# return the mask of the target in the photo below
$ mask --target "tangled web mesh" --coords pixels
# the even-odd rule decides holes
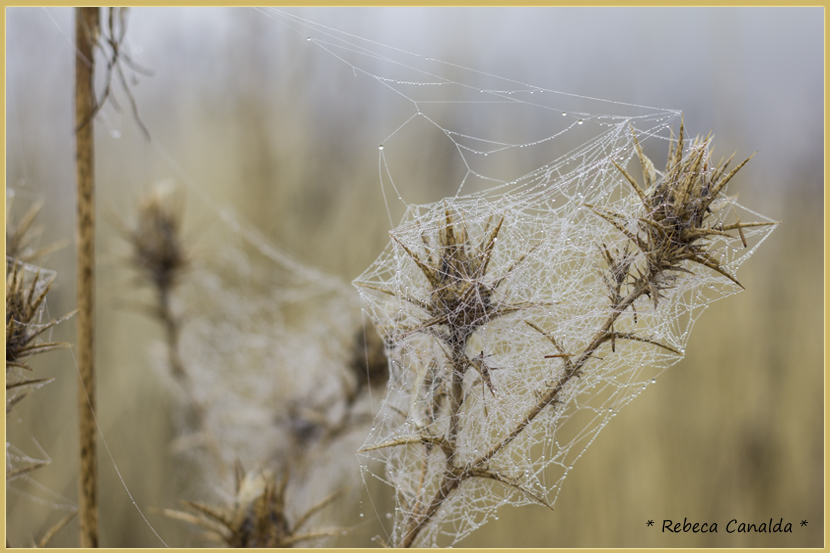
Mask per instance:
[[[418,544],[456,543],[492,516],[500,505],[536,503],[553,506],[563,481],[579,457],[618,410],[640,394],[660,372],[681,359],[693,323],[710,302],[737,292],[741,287],[719,272],[687,261],[682,272],[675,273],[659,301],[644,294],[616,317],[611,330],[617,336],[570,379],[567,364],[588,349],[614,309],[609,294],[609,267],[603,252],[625,252],[623,259],[644,274],[649,268],[645,252],[633,248],[629,237],[596,213],[627,214],[626,224],[636,233],[642,203],[611,159],[624,163],[636,152],[627,123],[620,123],[574,171],[552,177],[548,166],[507,192],[460,196],[428,205],[410,206],[386,251],[355,282],[370,314],[390,345],[393,369],[388,395],[363,450],[366,457],[385,461],[386,472],[376,475],[396,488],[396,523],[391,540],[399,545],[418,529]],[[716,236],[707,251],[716,252],[722,268],[731,275],[753,253],[772,227],[741,228],[742,237]],[[716,228],[741,220],[769,221],[728,199],[712,208]],[[543,400],[556,385],[563,387],[549,404]],[[459,259],[470,261],[465,270],[452,269]],[[452,390],[456,378],[461,386],[457,399]],[[446,476],[454,470],[457,484]]]
[[[681,113],[564,94],[383,47],[282,12],[270,12],[307,32],[310,40],[345,62],[355,74],[373,79],[413,106],[413,113],[379,147],[380,179],[405,205],[405,213],[381,256],[354,282],[367,311],[386,344],[391,367],[388,391],[360,453],[365,473],[394,487],[396,504],[389,545],[454,545],[492,517],[501,505],[543,504],[552,508],[565,477],[605,425],[664,370],[682,358],[691,327],[709,303],[741,290],[734,274],[770,232],[769,220],[724,195],[707,199],[725,168],[710,161],[709,140],[673,147]],[[419,152],[406,148],[401,136],[425,125],[447,140],[462,166],[455,195],[432,203],[414,204],[402,199],[406,174],[395,173],[395,154],[417,157]],[[695,202],[706,201],[705,249],[684,241],[666,270],[654,268],[655,253],[644,247],[660,238],[647,222],[667,202],[662,182],[675,187],[678,177],[669,175],[672,164],[696,174]],[[640,148],[650,151],[670,147],[666,173],[657,170]],[[686,230],[698,233],[701,222],[696,219]],[[483,120],[497,123],[486,129],[478,124]],[[707,162],[695,166],[696,155]]]

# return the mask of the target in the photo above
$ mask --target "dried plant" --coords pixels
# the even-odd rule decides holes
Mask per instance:
[[[318,513],[342,495],[342,491],[330,495],[295,518],[289,516],[286,499],[286,489],[289,482],[289,470],[284,469],[279,480],[272,472],[265,470],[255,470],[245,471],[236,463],[234,502],[230,507],[214,507],[201,503],[185,501],[186,505],[196,514],[173,510],[162,510],[167,516],[189,522],[206,530],[206,537],[212,541],[231,547],[272,548],[291,547],[341,533],[340,529],[329,529],[317,531],[301,532],[302,528]]]
[[[373,413],[367,411],[362,400],[372,390],[376,391],[386,386],[389,376],[387,350],[387,344],[374,329],[360,329],[355,335],[346,366],[347,370],[340,374],[342,386],[337,392],[337,396],[322,402],[309,397],[296,397],[289,402],[286,418],[282,422],[288,430],[294,444],[292,455],[295,462],[301,459],[313,463],[316,448],[327,447],[346,434],[365,427],[372,419]]]
[[[415,263],[428,281],[427,301],[409,295],[399,296],[403,300],[416,306],[426,313],[426,317],[413,326],[401,329],[403,336],[414,333],[423,333],[437,339],[447,362],[445,370],[438,365],[431,367],[428,384],[431,400],[424,432],[415,438],[398,439],[370,447],[363,451],[417,443],[425,444],[425,456],[429,456],[434,448],[441,450],[446,458],[444,473],[432,498],[423,497],[423,488],[417,495],[415,505],[409,505],[410,514],[406,521],[401,547],[410,547],[418,536],[421,527],[429,522],[444,500],[467,478],[489,478],[521,488],[520,484],[503,475],[491,471],[481,463],[471,466],[461,460],[456,448],[460,425],[459,415],[465,396],[463,383],[468,369],[475,370],[492,395],[497,394],[489,372],[498,368],[489,365],[483,352],[476,356],[468,355],[468,342],[477,330],[491,321],[530,306],[497,301],[493,295],[527,256],[521,254],[504,273],[494,275],[487,272],[504,217],[491,228],[491,221],[487,220],[479,246],[471,247],[466,223],[455,224],[449,207],[445,204],[446,225],[438,234],[438,244],[431,250],[429,238],[421,234],[426,251],[425,261],[396,238],[392,237]],[[442,409],[448,410],[449,426],[442,435],[433,435],[429,429]],[[365,284],[360,285],[398,297],[396,292]],[[424,462],[422,476],[426,476],[427,466]]]
[[[95,177],[93,117],[97,109],[94,92],[95,80],[95,44],[100,34],[100,15],[98,7],[77,7],[75,11],[75,126],[75,165],[77,192],[77,252],[76,281],[78,316],[76,321],[77,363],[80,376],[77,395],[78,407],[80,463],[79,479],[80,547],[97,547],[99,543],[98,518],[98,488],[97,439],[95,415],[97,400],[95,353],[95,278],[96,274],[95,251]]]
[[[329,346],[336,351],[343,350],[342,368],[326,366],[328,381],[325,386],[315,385],[308,394],[291,391],[289,370],[281,361],[271,373],[270,363],[249,350],[267,346],[267,351],[280,347],[284,339],[288,348],[315,347],[315,341],[308,342],[309,333],[285,329],[279,312],[270,312],[261,319],[254,314],[272,301],[235,287],[236,281],[225,282],[206,267],[183,283],[192,263],[182,231],[183,199],[170,187],[156,186],[142,200],[132,223],[116,222],[129,245],[129,264],[154,294],[153,304],[140,307],[163,325],[167,341],[170,369],[185,394],[186,432],[175,441],[174,450],[189,454],[205,481],[224,479],[233,465],[232,456],[242,457],[248,463],[260,458],[282,466],[285,459],[298,469],[291,485],[309,494],[311,489],[332,488],[314,472],[332,461],[342,465],[342,457],[331,459],[319,453],[342,445],[342,436],[371,421],[372,415],[364,412],[365,383],[347,369],[346,355],[359,356],[357,345],[352,349],[337,344]],[[170,515],[204,527],[212,541],[240,547],[283,547],[325,536],[332,532],[303,532],[307,519],[330,501],[293,520],[286,512],[297,512],[296,501],[286,497],[287,473],[280,480],[265,470],[237,474],[237,500],[232,507],[220,508],[201,503],[187,503],[191,512],[163,511]],[[204,354],[219,345],[223,353],[233,354],[221,376],[225,383],[222,393],[216,396],[217,375],[212,373],[201,379],[199,370],[213,370],[221,361],[215,356]],[[191,308],[186,328],[174,311],[173,299],[179,291],[184,302],[191,299],[201,302]],[[258,434],[249,425],[243,434],[233,421],[248,416],[247,409],[257,413],[266,434]],[[268,398],[276,403],[268,404],[260,397],[272,384],[262,385],[261,378],[280,378],[284,378],[280,396]],[[237,308],[234,315],[244,320],[235,322],[222,308],[230,303]],[[202,285],[219,288],[208,293],[211,301],[203,301]],[[208,458],[196,452],[195,446],[208,448]],[[383,372],[372,366],[373,381]],[[215,340],[217,333],[224,338],[220,345]],[[341,387],[336,386],[339,374],[343,376]],[[250,383],[256,391],[243,392]],[[366,352],[361,339],[360,352]],[[182,339],[182,329],[189,333]]]
[[[143,135],[149,142],[150,136],[149,131],[138,116],[138,108],[133,96],[124,71],[124,65],[135,73],[152,76],[152,72],[136,63],[124,50],[123,46],[126,36],[128,7],[109,7],[106,28],[102,29],[96,24],[95,32],[91,34],[95,37],[96,47],[106,57],[106,67],[105,86],[100,98],[93,98],[94,102],[93,110],[77,125],[76,132],[82,129],[91,122],[109,100],[116,110],[120,110],[120,106],[116,101],[112,92],[113,71],[117,75],[129,102],[133,116]]]
[[[212,458],[222,463],[218,442],[205,426],[206,406],[195,392],[180,351],[181,345],[182,318],[174,312],[173,299],[174,293],[192,264],[183,233],[184,205],[183,196],[174,188],[166,184],[160,184],[151,188],[139,203],[136,217],[131,225],[116,220],[116,226],[130,246],[128,263],[138,274],[143,284],[150,285],[156,300],[150,305],[139,303],[138,307],[162,325],[167,348],[168,369],[180,386],[187,400],[185,415],[195,428],[195,432],[180,441],[186,443],[195,441],[206,446]]]
[[[65,246],[66,242],[60,241],[44,246],[36,246],[44,230],[34,224],[43,204],[40,202],[32,204],[20,220],[15,224],[13,214],[14,196],[10,196],[6,203],[6,257],[25,263],[31,263]]]
[[[551,506],[559,485],[576,458],[568,454],[577,444],[587,447],[614,409],[635,397],[646,384],[620,372],[630,363],[672,362],[682,358],[684,334],[675,339],[668,330],[678,318],[709,301],[696,291],[712,278],[699,273],[710,270],[740,287],[720,252],[737,240],[746,248],[749,230],[776,224],[771,222],[729,223],[713,214],[731,203],[723,195],[726,185],[747,161],[727,173],[728,162],[710,163],[710,139],[696,140],[685,155],[682,123],[678,139],[670,145],[667,166],[660,179],[636,138],[632,141],[646,181],[643,186],[612,160],[638,201],[606,192],[619,179],[605,179],[605,191],[594,192],[606,204],[573,202],[554,219],[534,217],[531,205],[500,216],[496,225],[488,203],[476,198],[455,199],[455,212],[444,202],[441,225],[437,219],[437,206],[392,232],[393,254],[382,258],[354,284],[374,294],[363,293],[378,323],[399,350],[392,363],[399,369],[377,426],[362,452],[380,452],[387,465],[387,475],[396,489],[398,508],[391,544],[405,548],[429,539],[435,545],[442,523],[456,540],[478,527],[492,510],[486,505],[510,502]],[[571,427],[569,414],[586,407],[596,413],[587,430]],[[551,487],[546,484],[543,469],[552,464],[563,467],[564,475]],[[434,238],[418,230],[425,254],[416,253],[414,232],[424,224],[435,230]],[[477,220],[480,237],[476,243],[470,236],[467,220]],[[605,295],[597,295],[593,269],[602,263],[598,278]],[[597,226],[592,214],[611,224],[614,230]],[[503,489],[501,498],[483,483]],[[511,236],[499,232],[511,222]],[[589,208],[588,216],[580,215],[580,205]],[[640,300],[649,297],[651,310]],[[620,347],[621,342],[642,347]]]
[[[15,222],[13,217],[14,195],[8,194],[6,205],[6,412],[10,413],[15,406],[33,391],[54,381],[54,378],[30,378],[23,375],[20,370],[33,371],[27,362],[33,356],[69,346],[67,342],[43,342],[41,337],[56,325],[72,316],[75,313],[43,323],[42,319],[47,295],[55,279],[55,274],[30,264],[65,246],[66,240],[42,246],[38,245],[44,231],[34,223],[43,206],[42,201],[32,204],[19,221]],[[48,464],[48,460],[23,457],[23,461],[15,466],[7,443],[6,452],[7,465],[6,476],[7,483]],[[72,520],[77,513],[75,509],[43,533],[38,542],[32,542],[32,547],[46,547],[54,536]]]
[[[57,533],[65,527],[77,514],[77,510],[73,510],[65,516],[51,527],[32,545],[33,547],[42,548],[48,547],[51,541]]]
[[[140,203],[135,224],[130,228],[125,228],[121,231],[131,246],[130,263],[154,290],[156,301],[147,311],[163,325],[167,342],[170,368],[174,377],[181,381],[187,377],[187,373],[179,353],[179,339],[181,331],[181,321],[174,315],[171,304],[173,292],[190,263],[182,235],[183,202],[180,196],[170,189],[157,185],[144,197]]]
[[[42,324],[40,322],[46,297],[54,281],[54,273],[48,272],[46,277],[40,268],[30,265],[30,263],[62,247],[60,242],[41,247],[34,246],[42,235],[42,229],[33,224],[42,207],[42,203],[34,203],[15,225],[12,215],[13,195],[6,203],[6,356],[7,390],[15,390],[15,395],[7,399],[7,414],[14,405],[25,397],[32,387],[45,385],[50,379],[29,379],[12,376],[9,371],[14,367],[29,371],[33,370],[24,362],[34,355],[68,346],[68,343],[45,343],[40,341],[40,336],[71,315]]]
[[[683,126],[681,125],[678,140],[670,152],[663,179],[658,183],[654,183],[652,162],[645,156],[635,135],[634,139],[644,176],[644,187],[640,187],[634,178],[612,161],[626,179],[643,203],[643,211],[634,230],[628,228],[628,215],[590,206],[592,210],[622,232],[646,257],[646,271],[631,276],[632,282],[626,282],[631,265],[625,253],[617,260],[606,249],[604,253],[614,274],[618,296],[620,286],[625,283],[632,288],[630,299],[619,302],[619,310],[624,310],[640,295],[645,294],[652,298],[656,307],[662,291],[672,286],[679,273],[692,273],[683,263],[688,261],[705,266],[721,274],[740,286],[736,278],[726,270],[713,252],[708,251],[707,243],[715,236],[734,238],[728,231],[737,231],[744,247],[748,246],[742,229],[775,224],[767,222],[743,223],[739,220],[729,225],[709,221],[713,205],[730,180],[751,158],[747,159],[726,174],[726,169],[733,157],[712,167],[710,160],[710,138],[695,141],[688,156],[683,156]]]
[[[7,414],[32,391],[52,382],[54,378],[30,378],[22,375],[20,370],[33,371],[29,364],[30,357],[69,346],[64,342],[42,342],[41,336],[75,313],[45,322],[41,322],[47,295],[54,281],[54,274],[44,277],[41,269],[7,256],[6,265],[6,408]],[[6,482],[25,475],[47,464],[47,460],[24,458],[24,462],[16,465],[12,459],[7,442],[6,451]],[[51,540],[76,514],[74,510],[46,531],[34,546],[45,547]],[[40,206],[35,207],[27,215],[19,227],[18,238],[23,237]],[[20,250],[11,250],[17,254]],[[26,242],[19,240],[18,244]]]
[[[41,342],[40,337],[56,325],[72,316],[74,312],[62,318],[54,319],[45,323],[40,322],[46,297],[54,281],[54,276],[43,278],[40,270],[26,265],[7,257],[6,269],[6,390],[15,392],[10,398],[7,394],[7,413],[35,387],[44,385],[53,379],[40,379],[18,378],[9,373],[14,368],[33,371],[27,363],[32,356],[68,346],[66,342]]]

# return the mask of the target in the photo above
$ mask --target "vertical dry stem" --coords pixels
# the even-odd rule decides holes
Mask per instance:
[[[99,30],[99,8],[76,8],[76,59],[75,120],[79,127],[76,134],[76,174],[78,190],[78,211],[77,234],[78,246],[77,293],[78,315],[77,329],[78,353],[77,358],[80,375],[79,392],[80,463],[79,518],[81,547],[98,547],[97,467],[94,411],[96,403],[94,357],[94,185],[94,156],[93,123],[88,118],[96,106],[94,91],[94,48]]]

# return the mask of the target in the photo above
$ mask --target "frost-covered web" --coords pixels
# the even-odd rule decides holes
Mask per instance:
[[[681,360],[691,327],[709,303],[740,290],[730,278],[766,237],[771,226],[735,229],[735,222],[770,222],[724,195],[706,210],[709,228],[734,229],[706,239],[720,272],[689,261],[660,280],[666,290],[638,296],[629,306],[623,300],[635,280],[621,282],[614,299],[614,271],[624,263],[626,274],[647,274],[650,261],[631,236],[647,232],[643,202],[613,161],[638,179],[646,195],[656,194],[663,175],[636,154],[635,135],[647,152],[665,153],[680,126],[680,112],[565,94],[385,46],[274,9],[267,14],[306,35],[308,40],[344,62],[357,77],[369,78],[412,107],[378,146],[379,176],[388,206],[396,197],[406,209],[382,255],[355,281],[365,305],[387,344],[392,376],[387,395],[361,453],[363,460],[380,459],[385,469],[371,474],[395,488],[396,504],[389,545],[453,545],[494,516],[501,505],[554,504],[565,477],[605,425],[666,368]],[[460,169],[446,177],[453,196],[423,204],[408,203],[405,167],[413,158],[427,164],[431,159],[403,139],[425,129],[454,153]],[[685,160],[710,147],[686,142]],[[657,182],[644,184],[643,170]]]

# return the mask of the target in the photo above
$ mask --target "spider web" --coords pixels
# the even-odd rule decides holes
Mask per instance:
[[[411,115],[379,144],[379,175],[387,203],[396,196],[406,209],[385,251],[355,282],[366,309],[388,345],[392,375],[386,397],[360,455],[366,472],[395,488],[396,506],[389,544],[400,545],[417,533],[415,546],[455,544],[493,517],[501,505],[543,504],[552,508],[568,472],[614,415],[649,386],[661,372],[682,358],[691,328],[706,306],[741,289],[720,273],[689,264],[658,304],[643,296],[614,322],[614,331],[626,338],[604,347],[576,378],[567,378],[555,401],[539,410],[540,400],[564,376],[568,357],[582,351],[610,314],[603,250],[629,253],[628,238],[596,213],[600,211],[628,214],[634,222],[642,203],[611,160],[638,176],[634,135],[648,152],[665,149],[680,123],[680,112],[564,94],[388,47],[277,10],[268,13],[308,35],[306,39],[346,63],[355,75],[373,79],[396,99],[411,104]],[[480,297],[458,307],[454,315],[472,323],[460,348],[476,369],[463,371],[462,398],[455,422],[449,405],[454,372],[452,342],[453,323],[434,314],[445,297],[428,274],[445,275],[458,250],[468,259],[485,259],[486,272],[464,282]],[[430,203],[408,203],[403,192],[417,186],[395,169],[413,158],[426,164],[429,157],[413,149],[405,134],[429,132],[456,155],[455,195]],[[755,227],[735,237],[719,236],[710,246],[732,276],[766,237],[772,227]],[[713,218],[724,225],[738,221],[770,221],[727,198],[714,207]],[[494,306],[514,306],[516,310],[480,323],[476,311]],[[632,266],[646,265],[644,252],[631,251]],[[381,460],[384,471],[372,470],[371,459]],[[446,470],[451,464],[459,472],[455,482]],[[442,449],[455,430],[450,451]]]

